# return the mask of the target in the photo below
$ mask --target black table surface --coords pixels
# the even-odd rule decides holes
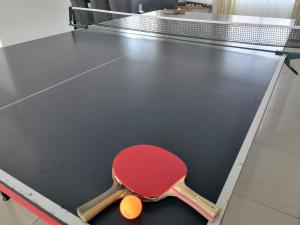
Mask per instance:
[[[152,144],[168,149],[184,160],[188,167],[187,185],[215,203],[217,200],[278,63],[280,58],[271,54],[264,56],[241,51],[227,50],[189,43],[130,37],[88,30],[78,30],[73,32],[58,35],[0,49],[0,168],[56,203],[74,214],[78,206],[109,188],[111,184],[111,166],[114,156],[123,148],[137,144]],[[118,209],[118,203],[114,204],[92,220],[90,224],[206,224],[207,221],[191,208],[175,198],[170,197],[156,203],[145,203],[142,215],[137,220],[129,221],[122,218]]]

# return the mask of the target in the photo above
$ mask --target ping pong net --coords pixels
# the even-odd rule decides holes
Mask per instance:
[[[236,22],[221,21],[201,20],[167,17],[156,16],[145,14],[135,14],[109,11],[86,8],[70,7],[69,12],[70,25],[77,28],[100,27],[111,31],[136,33],[153,36],[157,36],[167,38],[185,40],[196,42],[201,42],[224,46],[269,52],[273,52],[279,55],[286,55],[285,64],[297,75],[297,71],[290,65],[290,60],[300,58],[300,54],[295,52],[282,51],[283,48],[300,48],[300,26],[264,24],[259,24]]]

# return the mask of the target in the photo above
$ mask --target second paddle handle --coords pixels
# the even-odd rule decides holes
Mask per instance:
[[[172,189],[173,195],[177,197],[192,207],[202,215],[210,222],[214,221],[220,212],[221,209],[213,203],[198,194],[185,185],[184,180],[182,180],[172,187]]]
[[[115,181],[112,186],[107,191],[95,198],[84,204],[78,208],[77,209],[77,213],[80,218],[85,222],[87,222],[93,218],[108,206],[118,200],[124,197],[128,194],[128,192],[118,184]]]

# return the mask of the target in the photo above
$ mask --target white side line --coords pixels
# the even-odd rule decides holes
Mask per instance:
[[[226,208],[233,192],[234,188],[239,176],[247,156],[255,136],[257,129],[258,129],[272,94],[280,73],[282,67],[286,56],[284,54],[280,59],[269,85],[261,102],[254,118],[249,129],[245,139],[243,143],[236,159],[231,170],[216,204],[223,209],[222,210],[219,216],[215,222],[211,223],[207,223],[207,225],[219,225],[222,221]]]
[[[11,106],[24,101],[32,97],[50,90],[56,87],[66,83],[67,82],[80,77],[92,71],[96,70],[114,62],[119,60],[123,57],[126,55],[124,55],[113,59],[105,63],[90,69],[86,71],[72,77],[63,81],[46,88],[34,93],[23,98],[17,100],[11,103],[0,108],[0,111],[5,109]]]

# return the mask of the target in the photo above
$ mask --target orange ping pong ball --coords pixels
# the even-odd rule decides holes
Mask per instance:
[[[127,219],[134,219],[138,217],[141,213],[142,209],[142,204],[141,200],[137,197],[133,195],[129,195],[122,199],[122,200],[120,204],[120,211],[123,217],[124,217]]]

